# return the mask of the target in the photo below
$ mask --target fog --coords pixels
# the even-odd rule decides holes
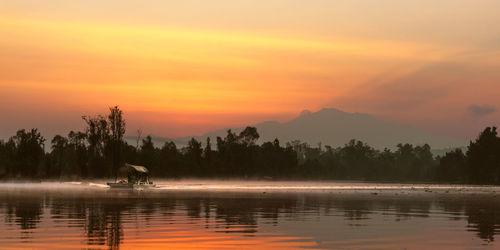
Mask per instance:
[[[188,191],[215,192],[261,192],[265,193],[280,192],[300,193],[305,192],[330,193],[341,193],[346,194],[353,193],[367,193],[375,195],[380,194],[405,194],[409,195],[414,194],[465,193],[493,193],[500,192],[500,187],[479,185],[424,184],[384,183],[359,182],[337,181],[260,181],[234,180],[209,180],[191,179],[179,180],[161,179],[155,181],[156,187],[152,188],[136,188],[135,191],[146,192],[161,192],[170,193],[175,191],[184,192]],[[14,182],[0,183],[0,190],[14,190],[33,191],[46,190],[69,191],[95,191],[96,193],[102,191],[115,191],[124,189],[112,189],[105,183],[114,181],[111,180],[90,180],[86,181],[78,181],[64,182],[52,181],[35,183],[21,182]]]

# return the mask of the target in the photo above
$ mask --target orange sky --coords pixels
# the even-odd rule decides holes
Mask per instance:
[[[397,123],[410,124],[433,133],[467,137],[473,136],[485,125],[499,125],[500,61],[500,1],[438,1],[335,1],[320,0],[308,1],[291,0],[251,1],[117,1],[40,1],[30,0],[8,1],[0,0],[0,125],[0,138],[7,138],[19,128],[39,127],[46,135],[82,128],[81,115],[105,113],[108,106],[119,105],[126,113],[129,135],[140,127],[144,132],[165,136],[180,136],[197,134],[224,127],[241,126],[266,120],[287,121],[304,109],[316,110],[325,107],[336,107],[345,111],[370,113]]]

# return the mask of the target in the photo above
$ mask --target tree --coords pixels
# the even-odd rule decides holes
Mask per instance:
[[[201,146],[201,142],[198,142],[196,139],[192,138],[188,143],[185,156],[188,163],[190,175],[198,175],[200,174],[201,166],[201,162],[203,150]]]
[[[0,178],[3,177],[8,177],[13,175],[14,169],[16,163],[15,154],[15,150],[16,150],[14,142],[11,140],[4,142],[0,139]]]
[[[350,178],[359,179],[373,179],[375,175],[374,163],[374,159],[376,154],[376,150],[372,148],[365,143],[356,140],[352,140],[347,144],[340,150],[341,157],[341,163],[344,167],[346,173],[346,177]]]
[[[437,164],[431,152],[431,147],[427,144],[420,146],[414,146],[410,144],[398,144],[397,149],[395,153],[395,169],[397,178],[401,180],[405,180],[419,181],[426,180],[428,181],[433,179],[435,175],[435,168]]]
[[[241,142],[243,145],[248,146],[255,145],[256,142],[260,136],[259,135],[256,128],[248,126],[241,132],[237,138],[239,142]]]
[[[174,142],[170,141],[171,142],[165,142],[163,146],[160,151],[160,164],[161,166],[158,174],[161,174],[162,176],[177,177],[181,176],[183,173],[183,163],[181,159],[181,156]]]
[[[99,115],[94,117],[83,116],[82,119],[86,122],[87,126],[85,130],[86,138],[88,142],[89,169],[93,177],[103,177],[110,174],[109,170],[105,164],[105,156],[109,151],[109,144],[106,142],[109,142],[110,132],[107,119]]]
[[[474,183],[489,184],[500,184],[500,139],[497,135],[496,127],[487,127],[478,137],[473,143],[471,140],[467,153],[467,170],[470,182]]]
[[[416,161],[413,166],[416,173],[417,179],[422,180],[428,180],[426,181],[432,180],[435,175],[435,171],[437,163],[434,158],[431,152],[431,147],[427,144],[420,146],[416,146],[414,149],[414,153],[416,157]]]
[[[206,142],[205,149],[204,147],[203,153],[202,172],[203,175],[208,175],[210,170],[211,170],[212,164],[213,158],[212,160],[213,151],[211,147],[211,144],[210,137],[207,137]]]
[[[51,141],[52,147],[51,145],[52,150],[50,154],[50,158],[51,160],[50,164],[46,168],[46,177],[59,177],[62,171],[67,168],[66,166],[69,162],[68,156],[69,150],[68,144],[68,139],[60,135],[56,135]]]
[[[87,139],[87,134],[82,132],[78,132],[70,131],[68,135],[69,147],[71,150],[72,157],[74,160],[75,168],[74,172],[77,172],[83,178],[88,178],[88,150],[85,142]]]
[[[109,124],[111,133],[110,140],[111,145],[112,149],[112,158],[113,162],[112,169],[112,174],[116,179],[118,169],[122,163],[121,152],[121,146],[123,142],[123,136],[125,132],[125,122],[123,118],[123,112],[116,106],[110,109],[110,113],[108,117]]]
[[[465,180],[466,174],[465,156],[461,149],[457,149],[447,153],[439,160],[439,164],[436,170],[436,178],[438,181],[455,182],[464,182]]]
[[[11,138],[11,139],[15,146],[15,160],[17,164],[15,172],[20,175],[24,177],[34,177],[38,175],[40,167],[43,161],[44,155],[44,144],[45,140],[37,129],[31,129],[29,132],[23,129],[17,131],[16,135]]]
[[[159,167],[155,164],[156,160],[156,151],[157,151],[152,141],[152,137],[149,135],[142,139],[142,144],[140,148],[139,155],[139,162],[140,164],[148,167],[153,172],[158,171]]]

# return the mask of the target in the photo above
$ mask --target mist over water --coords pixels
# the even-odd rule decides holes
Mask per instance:
[[[264,191],[277,192],[281,191],[288,192],[322,192],[335,191],[344,193],[369,192],[388,192],[396,194],[399,192],[407,192],[411,191],[415,194],[422,191],[426,192],[465,193],[481,193],[494,194],[500,191],[500,187],[485,185],[467,185],[445,184],[419,184],[387,183],[340,181],[259,181],[237,180],[222,180],[186,179],[182,180],[160,179],[155,181],[156,188],[139,189],[143,192],[151,193],[152,192],[192,190],[193,191],[245,191],[254,192]],[[0,183],[0,189],[8,189],[51,190],[66,191],[95,189],[96,193],[99,189],[105,190],[110,189],[106,182],[112,182],[115,180],[83,180],[81,181],[74,181],[58,182],[54,181],[34,182],[13,182]]]
[[[172,181],[161,180],[157,183],[160,188],[144,190],[113,190],[104,185],[105,181],[79,182],[6,183],[0,184],[0,249],[22,248],[53,249],[90,248],[107,249],[156,248],[173,249],[177,248],[192,249],[250,249],[255,248],[278,249],[311,248],[327,249],[352,248],[414,248],[498,248],[497,237],[500,221],[500,196],[500,188],[487,186],[388,184],[340,182],[325,182],[219,181],[194,180]]]

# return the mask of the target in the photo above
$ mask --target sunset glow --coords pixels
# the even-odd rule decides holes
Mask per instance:
[[[151,1],[157,5],[139,8],[139,2],[115,2],[101,6],[95,1],[59,5],[55,2],[17,1],[13,4],[1,0],[0,33],[0,110],[3,114],[1,137],[6,137],[20,127],[30,126],[39,127],[45,134],[65,133],[79,123],[81,115],[99,113],[109,106],[118,105],[125,111],[130,133],[139,128],[146,132],[164,136],[180,136],[198,134],[223,127],[242,126],[267,120],[287,121],[304,109],[317,110],[324,107],[335,107],[351,112],[364,112],[374,114],[397,123],[410,124],[434,133],[444,132],[451,123],[464,122],[464,128],[446,131],[450,135],[474,136],[478,128],[498,121],[498,112],[486,117],[469,117],[465,110],[470,104],[500,106],[497,96],[500,90],[500,48],[498,38],[500,19],[492,10],[499,7],[497,2],[489,1],[472,6],[466,1],[452,9],[447,8],[453,1],[438,3],[425,2],[417,5],[384,0],[377,8],[388,16],[367,14],[365,8],[357,3],[318,1],[307,3],[300,1],[273,1],[265,4],[246,1],[216,1],[212,3],[189,1],[192,5]],[[416,18],[414,22],[391,23],[391,15],[405,15]],[[187,8],[195,9],[187,17],[175,13]],[[217,15],[217,8],[227,8],[226,16]],[[466,26],[453,25],[459,16]],[[25,6],[37,6],[36,11]]]

